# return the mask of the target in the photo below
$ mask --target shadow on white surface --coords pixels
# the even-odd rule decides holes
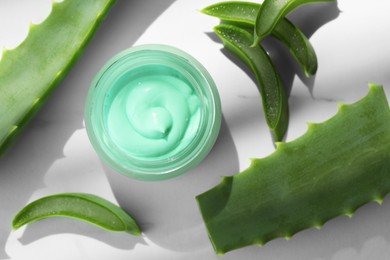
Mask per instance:
[[[85,100],[90,83],[93,77],[109,58],[118,52],[130,47],[153,21],[167,8],[171,5],[174,0],[154,1],[150,0],[144,1],[128,0],[126,1],[118,1],[100,28],[80,59],[50,98],[16,143],[8,153],[0,159],[0,203],[1,207],[0,216],[0,259],[6,258],[5,245],[11,230],[11,222],[13,217],[29,200],[32,194],[45,186],[44,179],[47,171],[55,161],[64,157],[63,152],[64,145],[76,130],[82,128]],[[80,231],[65,225],[64,229],[60,227],[43,229],[40,233],[35,228],[33,233],[26,233],[27,237],[21,239],[27,243],[44,236],[67,231],[76,233]],[[123,247],[118,242],[116,246]],[[102,237],[95,239],[106,240]]]
[[[289,14],[288,18],[297,26],[301,29],[304,34],[309,38],[318,30],[323,26],[330,22],[338,17],[341,11],[339,10],[337,2],[322,2],[317,3],[305,5],[290,14]],[[305,76],[302,70],[292,56],[288,55],[290,61],[288,62],[294,64],[296,74],[305,85],[307,86],[310,93],[312,96],[315,80],[315,75],[310,77]],[[319,63],[318,69],[321,69],[321,62],[319,59],[318,63]],[[291,93],[292,81],[290,84],[289,80],[287,84],[291,85],[290,88]],[[316,50],[315,46],[312,47]]]
[[[309,38],[321,27],[327,23],[335,19],[339,16],[340,12],[337,1],[333,2],[323,2],[313,3],[301,6],[288,15],[288,19],[290,19],[295,25],[299,27],[304,34]]]
[[[216,143],[209,155],[201,164],[191,171],[173,179],[156,182],[144,182],[130,179],[121,175],[105,166],[106,173],[115,195],[121,207],[135,213],[134,217],[138,220],[143,230],[146,237],[158,245],[169,250],[181,252],[186,252],[199,251],[204,248],[209,248],[212,253],[211,245],[208,240],[204,225],[196,202],[195,197],[216,185],[220,183],[220,177],[226,175],[232,175],[238,173],[239,169],[237,152],[231,135],[224,119],[222,119],[222,123],[221,130]]]

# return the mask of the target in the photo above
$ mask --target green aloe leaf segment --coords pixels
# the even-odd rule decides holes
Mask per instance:
[[[26,224],[49,217],[56,217],[60,216],[67,217],[71,217],[89,222],[109,231],[122,231],[130,233],[134,235],[140,235],[141,231],[135,220],[127,213],[122,209],[114,204],[104,199],[94,195],[79,193],[65,193],[45,197],[37,200],[24,207],[15,217],[12,224],[13,228],[17,229]]]
[[[288,98],[281,80],[270,58],[263,48],[259,45],[252,48],[250,46],[253,40],[253,36],[245,30],[233,25],[221,24],[214,28],[215,33],[220,37],[223,42],[225,48],[232,52],[251,68],[256,76],[263,103],[263,107],[267,123],[275,140],[280,141],[286,133],[288,125]]]
[[[80,1],[66,0],[60,3],[53,3],[52,12],[44,22],[38,25],[32,25],[26,39],[16,49],[4,51],[0,63],[0,155],[15,141],[15,139],[37,112],[57,85],[62,80],[81,54],[89,41],[116,0],[86,0]]]
[[[333,0],[305,0],[271,1],[265,0],[263,4],[259,4],[248,2],[234,1],[222,2],[214,4],[202,9],[203,13],[216,17],[220,19],[223,23],[213,29],[222,40],[225,48],[227,49],[249,66],[255,74],[262,98],[264,111],[267,123],[270,129],[275,141],[281,141],[287,132],[289,118],[288,111],[288,98],[282,82],[269,56],[260,44],[258,31],[260,26],[267,29],[262,38],[270,34],[282,42],[288,49],[302,67],[307,77],[315,74],[318,67],[317,57],[313,47],[306,36],[295,25],[285,18],[286,14],[301,5],[321,1],[335,1]],[[247,32],[248,28],[258,33],[253,35]]]
[[[338,113],[332,118],[321,124],[310,123],[307,132],[301,137],[289,143],[279,143],[275,152],[266,158],[252,160],[250,167],[237,175],[223,178],[221,184],[198,196],[197,200],[212,243],[217,253],[222,254],[234,249],[254,244],[262,246],[268,241],[280,237],[288,239],[301,230],[313,227],[319,228],[328,220],[340,215],[352,216],[357,208],[371,201],[381,203],[384,197],[390,190],[390,110],[382,87],[371,84],[369,95],[352,105],[340,105]]]
[[[316,73],[318,65],[317,61],[317,57],[313,47],[303,32],[287,19],[283,17],[272,31],[271,35],[282,42],[302,67],[307,77]],[[226,2],[221,2],[202,9],[202,12],[208,15],[216,17],[227,23],[233,23],[243,28],[247,28],[253,31],[257,15],[261,9],[261,4],[250,2],[243,2],[230,1]]]

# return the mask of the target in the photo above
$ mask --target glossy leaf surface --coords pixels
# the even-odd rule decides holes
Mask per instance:
[[[254,34],[255,36],[254,45],[259,43],[263,39],[267,36],[271,34],[276,25],[289,13],[298,7],[302,5],[318,2],[334,2],[337,0],[264,0],[264,1],[257,15],[255,26]]]
[[[15,217],[12,224],[14,229],[16,229],[26,224],[49,217],[56,217],[60,216],[76,218],[82,220],[92,223],[100,227],[110,231],[122,231],[130,233],[134,235],[140,235],[141,233],[140,229],[135,220],[122,209],[114,204],[104,199],[94,195],[78,193],[65,193],[44,197],[29,204],[20,211]]]
[[[270,58],[263,48],[259,45],[252,48],[250,46],[253,40],[253,36],[245,30],[233,25],[221,24],[214,28],[215,33],[223,40],[224,47],[241,59],[254,73],[258,82],[258,86],[262,98],[263,106],[267,123],[273,136],[276,141],[282,140],[287,130],[289,117],[288,112],[288,98],[281,80]]]
[[[302,67],[306,76],[314,75],[316,73],[318,65],[316,54],[313,47],[303,32],[287,19],[283,18],[275,27],[272,31],[271,35],[281,41],[286,46],[297,61]],[[253,30],[255,25],[256,17],[261,7],[261,4],[250,2],[241,2],[229,1],[227,2],[221,2],[207,7],[202,10],[202,12],[208,15],[216,17],[225,22],[231,22],[239,24],[242,27],[246,27]]]

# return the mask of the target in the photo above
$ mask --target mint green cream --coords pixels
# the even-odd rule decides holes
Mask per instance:
[[[169,158],[185,149],[195,137],[200,125],[200,99],[189,84],[182,80],[167,73],[172,73],[167,69],[166,74],[146,76],[141,77],[127,83],[125,88],[113,89],[110,93],[111,98],[106,101],[112,104],[107,115],[107,124],[109,133],[116,145],[126,152],[130,153],[136,157],[154,160],[157,158]]]
[[[145,45],[129,49],[121,53],[108,62],[96,76],[88,94],[85,116],[87,132],[92,144],[99,155],[106,163],[121,173],[130,177],[142,180],[160,180],[174,177],[187,171],[202,161],[211,149],[217,137],[221,121],[221,112],[219,96],[213,81],[202,65],[189,55],[175,48],[163,45]]]

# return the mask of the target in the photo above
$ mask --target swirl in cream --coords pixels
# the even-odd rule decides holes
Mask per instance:
[[[156,73],[151,74],[145,73],[139,77],[135,77],[124,84],[120,84],[122,87],[113,91],[110,106],[108,110],[107,127],[110,136],[117,147],[127,154],[143,160],[160,160],[172,157],[184,150],[195,137],[199,128],[201,118],[199,97],[189,82],[177,76],[173,72],[169,73],[164,72],[160,74]]]

